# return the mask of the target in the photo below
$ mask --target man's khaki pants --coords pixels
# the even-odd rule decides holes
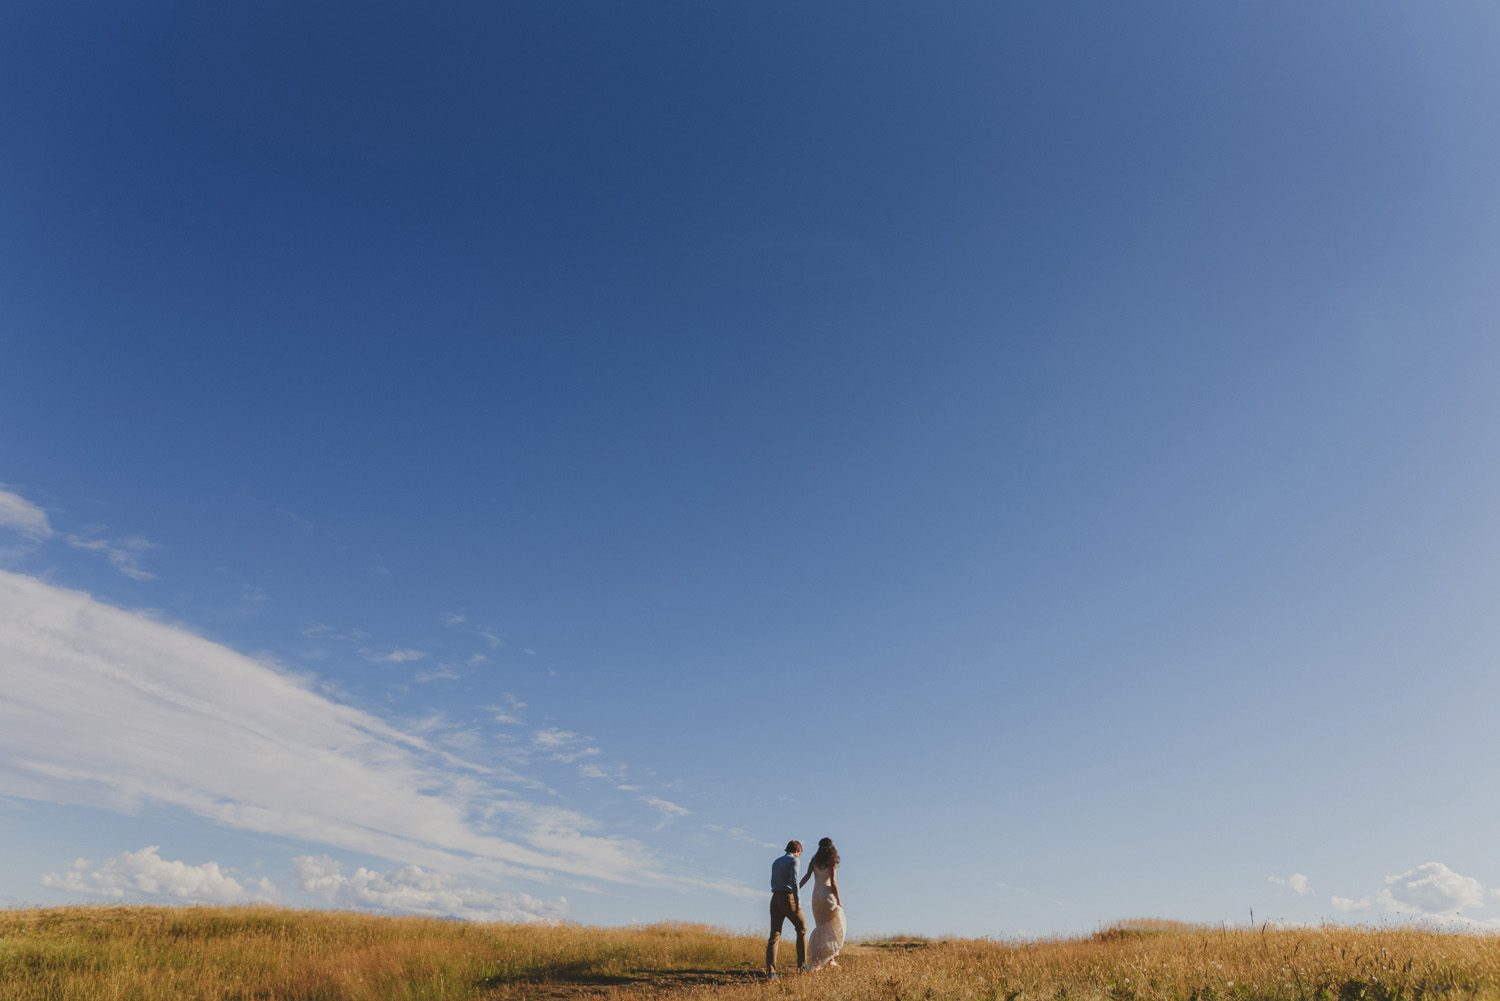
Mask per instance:
[[[778,946],[784,921],[790,920],[796,932],[796,947],[798,968],[804,967],[806,960],[806,926],[796,894],[788,892],[773,892],[770,904],[770,932],[766,949],[766,966],[768,971],[775,971]]]

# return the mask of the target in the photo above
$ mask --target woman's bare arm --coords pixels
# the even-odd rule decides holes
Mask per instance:
[[[836,904],[841,907],[841,901],[836,877],[837,863],[835,863],[830,869],[830,887]]]

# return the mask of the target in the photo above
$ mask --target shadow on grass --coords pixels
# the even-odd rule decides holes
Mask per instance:
[[[906,951],[929,948],[933,943],[927,940],[886,940],[884,941],[866,941],[859,944],[869,948],[889,950]]]
[[[588,962],[571,962],[541,969],[533,969],[522,975],[503,973],[479,980],[476,985],[480,989],[523,984],[543,989],[550,988],[553,995],[584,993],[597,988],[643,987],[660,988],[686,988],[702,986],[724,986],[761,980],[763,976],[758,969],[748,964],[738,968],[692,968],[665,970],[626,971],[614,973],[600,971],[595,964]]]

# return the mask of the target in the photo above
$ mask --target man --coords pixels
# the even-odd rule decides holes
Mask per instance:
[[[784,855],[774,861],[772,867],[770,913],[771,925],[766,950],[767,978],[776,979],[776,958],[783,922],[789,919],[796,931],[796,945],[798,969],[804,969],[806,961],[806,925],[801,911],[798,890],[798,859],[803,851],[800,841],[788,841]]]

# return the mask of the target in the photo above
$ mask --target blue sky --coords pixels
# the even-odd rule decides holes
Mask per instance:
[[[604,924],[669,918],[759,928],[773,849],[791,838],[837,840],[851,931],[1037,935],[1143,914],[1204,921],[1433,918],[1500,925],[1500,769],[1494,762],[1500,581],[1500,123],[1500,17],[1486,4],[557,4],[413,6],[12,5],[0,20],[0,430],[0,902],[247,900]]]

